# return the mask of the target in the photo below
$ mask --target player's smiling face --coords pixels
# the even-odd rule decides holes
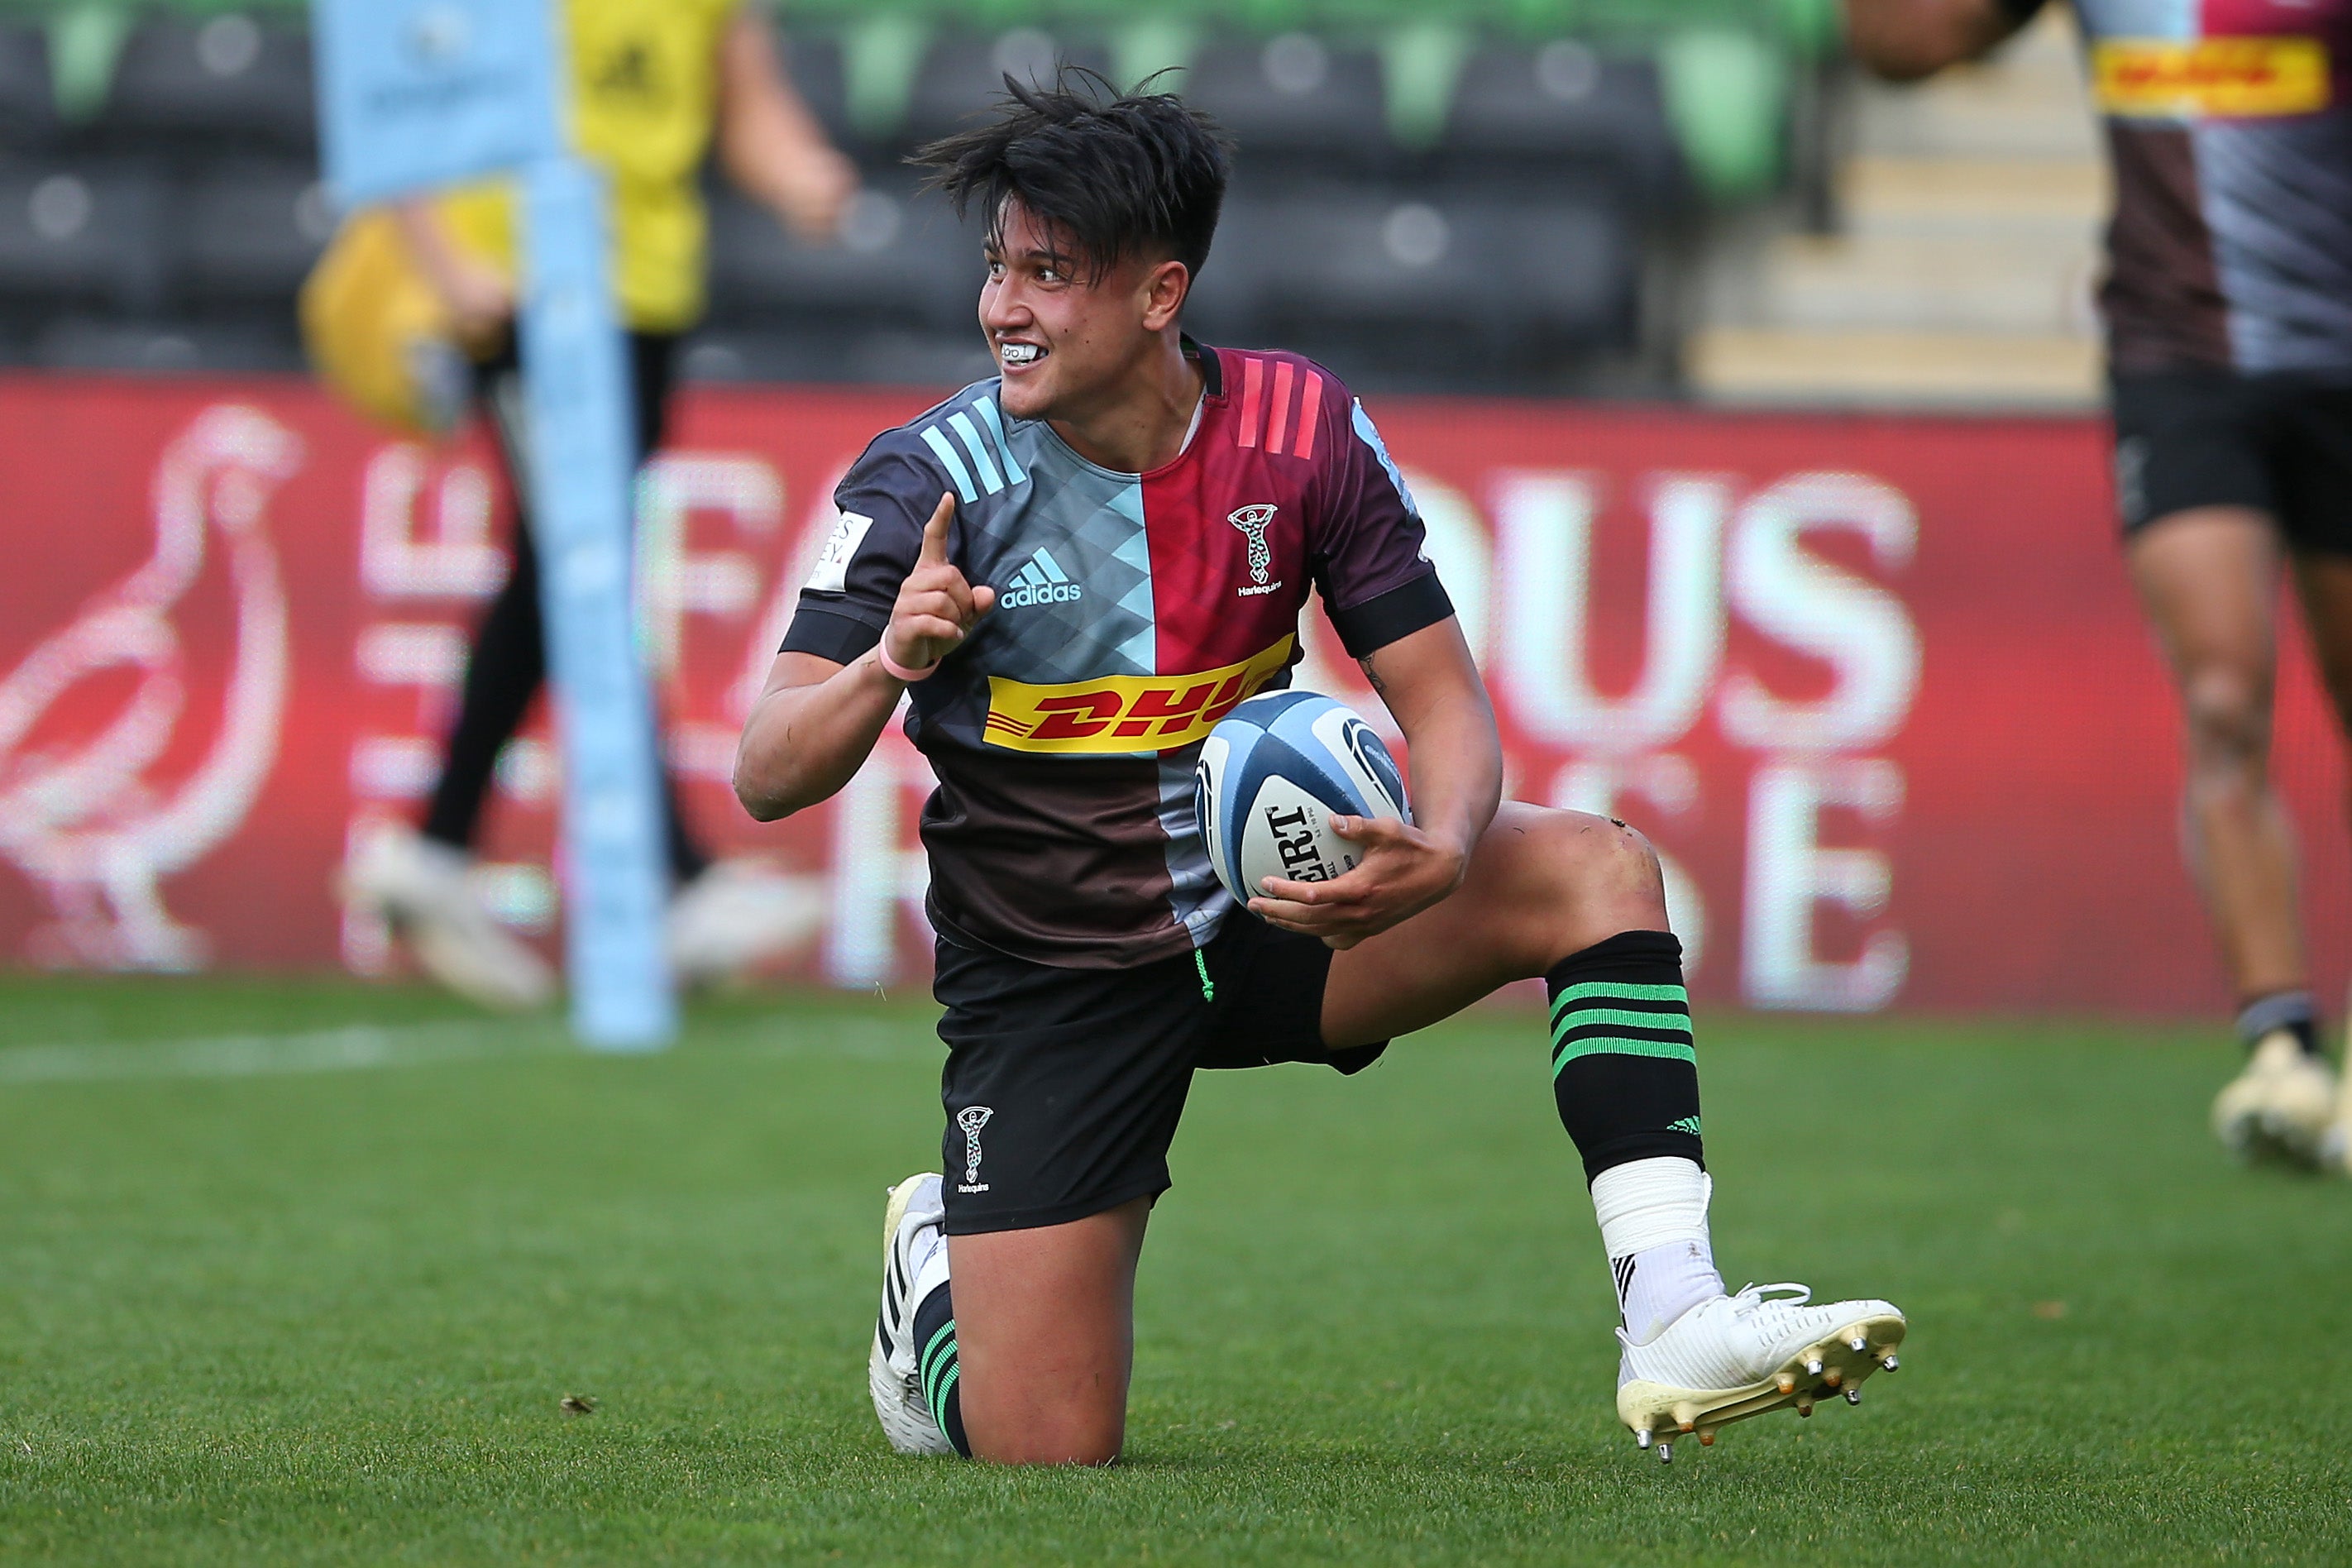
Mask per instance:
[[[989,272],[979,300],[979,318],[1002,374],[1001,405],[1009,416],[1024,419],[1066,418],[1115,392],[1119,383],[1146,364],[1170,321],[1164,305],[1156,308],[1148,280],[1160,264],[1130,258],[1105,270],[1090,268],[1016,200],[1006,202],[997,237],[986,252]]]

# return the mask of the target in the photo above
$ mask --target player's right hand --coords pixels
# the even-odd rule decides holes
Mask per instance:
[[[996,603],[996,592],[988,585],[972,586],[948,557],[948,534],[956,504],[952,493],[944,493],[924,529],[917,563],[902,584],[883,638],[884,650],[900,668],[927,670],[956,647]]]

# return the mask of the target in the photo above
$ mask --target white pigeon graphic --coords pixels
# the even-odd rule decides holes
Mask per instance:
[[[57,923],[35,936],[36,955],[50,961],[113,969],[189,970],[206,959],[203,935],[175,921],[163,902],[160,879],[195,862],[242,825],[275,758],[288,683],[288,612],[277,556],[266,530],[266,505],[303,458],[299,437],[253,407],[222,405],[205,411],[163,453],[153,484],[155,552],[143,565],[84,605],[71,623],[39,644],[0,683],[0,855],[15,862],[49,897]],[[220,711],[189,716],[184,656],[173,611],[197,583],[215,533],[226,559],[235,605],[235,653]],[[136,686],[102,724],[67,744],[26,751],[26,737],[78,684],[130,670]],[[184,776],[149,776],[187,717],[215,726],[211,746]]]

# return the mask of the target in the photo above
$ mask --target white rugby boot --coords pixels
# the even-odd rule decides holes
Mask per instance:
[[[500,926],[478,898],[467,877],[471,858],[458,849],[428,839],[408,827],[386,825],[363,838],[338,876],[342,900],[371,909],[389,924],[426,972],[454,991],[494,1011],[520,1011],[543,1006],[558,990],[554,971],[534,950]]]
[[[2280,1159],[2307,1166],[2325,1163],[2323,1144],[2338,1116],[2338,1088],[2335,1073],[2325,1060],[2305,1050],[2292,1030],[2277,1029],[2264,1036],[2252,1048],[2241,1073],[2221,1089],[2212,1105],[2211,1122],[2218,1140],[2242,1160]]]
[[[668,909],[667,940],[672,971],[680,983],[693,986],[731,980],[767,963],[786,958],[813,940],[823,928],[826,910],[824,886],[818,878],[789,875],[756,858],[742,857],[716,861],[677,892]]]
[[[909,1177],[889,1190],[884,1226],[884,1274],[880,1311],[869,1355],[869,1388],[877,1420],[892,1447],[901,1454],[952,1457],[956,1451],[935,1419],[923,1395],[919,1360],[921,1349],[913,1342],[915,1310],[922,1297],[917,1287],[934,1288],[944,1276],[946,1244],[940,1176],[925,1172]]]
[[[1695,1430],[1702,1446],[1710,1445],[1726,1424],[1789,1405],[1808,1417],[1816,1400],[1834,1392],[1859,1405],[1861,1383],[1876,1371],[1895,1372],[1907,1325],[1902,1312],[1885,1300],[1863,1299],[1814,1306],[1805,1287],[1789,1284],[1750,1285],[1735,1295],[1719,1296],[1689,1309],[1647,1343],[1635,1345],[1623,1331],[1617,1411],[1641,1448],[1655,1445],[1661,1461],[1671,1461],[1674,1438]]]

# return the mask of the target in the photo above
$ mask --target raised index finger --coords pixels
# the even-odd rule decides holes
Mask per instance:
[[[955,504],[952,492],[945,492],[924,529],[917,565],[943,564],[948,561],[947,541]]]

